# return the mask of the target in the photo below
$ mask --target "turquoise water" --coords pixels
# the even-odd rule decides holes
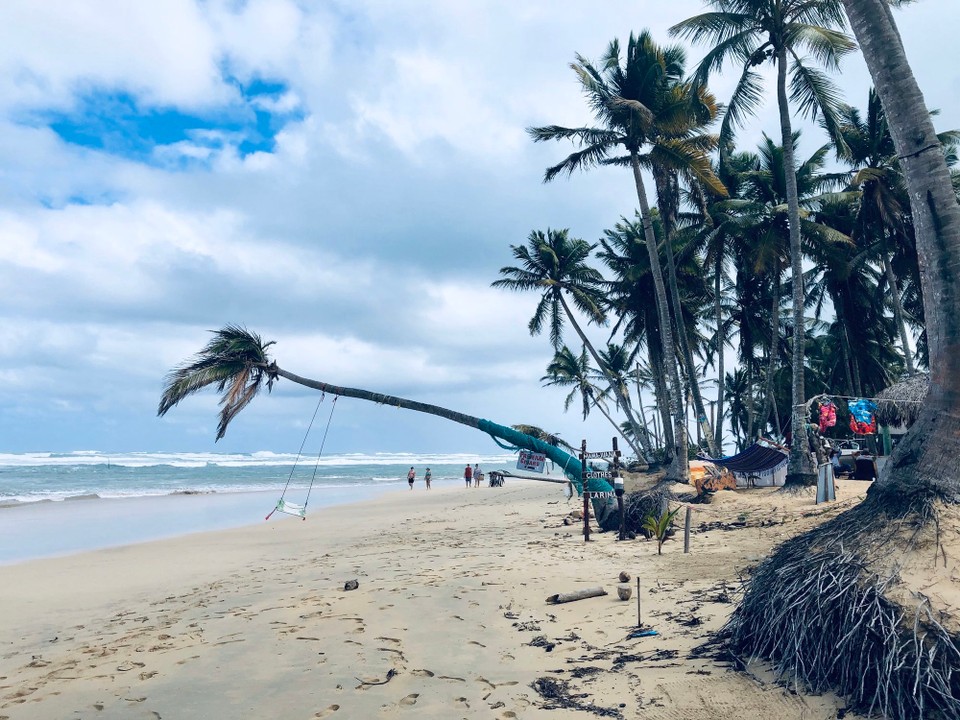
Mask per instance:
[[[423,489],[423,472],[431,467],[434,487],[463,486],[463,466],[478,463],[483,471],[516,469],[515,455],[405,454],[341,455],[307,458],[268,452],[245,454],[184,453],[125,453],[72,452],[59,453],[0,454],[0,565],[201,532],[262,523],[289,482],[286,499],[299,505],[308,500],[308,522],[319,509],[367,500],[392,490],[407,489],[406,474],[412,465],[418,474],[415,489]],[[269,522],[302,522],[297,518],[276,513]]]
[[[82,451],[66,453],[0,454],[0,505],[42,501],[56,501],[81,497],[120,498],[192,493],[221,493],[263,491],[280,492],[289,480],[291,490],[305,491],[313,481],[313,493],[336,488],[379,487],[405,481],[408,469],[413,465],[420,481],[426,468],[432,468],[434,483],[461,480],[464,465],[479,463],[483,470],[516,468],[516,457],[511,454],[478,456],[462,454],[358,454],[326,455],[321,458],[264,452],[244,454],[190,453],[141,453],[109,454]]]

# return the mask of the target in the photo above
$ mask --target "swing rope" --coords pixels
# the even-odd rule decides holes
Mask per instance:
[[[318,470],[321,457],[336,405],[337,396],[334,397],[326,426],[313,472],[304,503],[300,505],[285,501],[285,496],[288,490],[297,466],[302,455],[305,444],[317,416],[320,406],[325,398],[325,393],[322,393],[307,429],[283,490],[276,506],[264,519],[268,520],[277,511],[297,516],[304,520],[306,509]]]

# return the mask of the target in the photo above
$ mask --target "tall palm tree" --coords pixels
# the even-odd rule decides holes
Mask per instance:
[[[960,690],[956,683],[957,635],[953,624],[944,625],[952,610],[945,599],[957,584],[948,563],[931,565],[928,549],[954,553],[956,542],[942,535],[943,522],[957,522],[960,482],[956,459],[960,454],[960,421],[955,410],[960,400],[960,302],[960,208],[949,169],[922,94],[911,69],[888,0],[842,0],[883,106],[907,184],[921,270],[930,371],[929,390],[919,415],[862,503],[786,543],[754,571],[742,602],[733,615],[729,629],[732,651],[770,659],[785,676],[818,689],[835,688],[858,708],[889,718],[960,717]],[[838,642],[823,643],[827,633]]]
[[[605,406],[605,391],[593,383],[598,373],[591,367],[587,351],[584,347],[578,357],[565,345],[558,350],[546,369],[546,373],[541,379],[545,386],[570,387],[571,389],[564,401],[564,411],[568,410],[575,400],[580,399],[582,417],[585,421],[595,406],[620,435],[624,436],[616,422],[610,415]]]
[[[582,465],[578,460],[551,443],[509,427],[442,407],[366,390],[335,385],[299,376],[278,366],[266,351],[274,342],[263,342],[259,335],[239,326],[229,325],[213,332],[213,337],[196,356],[173,369],[166,377],[157,415],[163,416],[187,397],[212,385],[222,397],[217,439],[223,438],[231,421],[265,388],[269,391],[278,379],[283,378],[305,387],[340,396],[353,398],[434,415],[481,431],[518,447],[543,453],[562,468],[579,490],[585,485],[588,490],[611,491],[609,484],[597,485],[595,480],[582,481]]]
[[[843,0],[853,30],[860,39],[866,61],[882,104],[908,186],[922,272],[924,306],[931,380],[930,392],[920,417],[907,436],[897,447],[889,477],[902,486],[930,486],[954,498],[957,492],[956,470],[953,464],[947,471],[942,462],[953,452],[960,453],[960,434],[954,411],[960,398],[960,354],[955,351],[960,338],[960,283],[956,281],[960,260],[960,207],[953,189],[952,178],[923,96],[907,61],[903,45],[889,6],[881,0]],[[914,463],[896,462],[911,453],[918,455]]]
[[[722,158],[714,170],[727,192],[721,194],[713,192],[707,185],[693,184],[691,195],[696,209],[688,217],[691,227],[697,228],[697,245],[704,254],[704,265],[712,275],[715,335],[707,350],[708,364],[716,357],[717,395],[715,438],[718,448],[722,454],[726,396],[725,351],[732,326],[731,312],[736,308],[724,299],[731,290],[728,269],[735,257],[736,240],[742,235],[745,221],[750,218],[741,211],[751,203],[742,196],[743,177],[755,162],[755,155],[748,153],[732,153],[722,150]]]
[[[895,319],[907,373],[912,375],[916,371],[902,295],[902,285],[894,269],[894,257],[900,257],[900,265],[906,265],[908,282],[917,276],[916,267],[917,262],[913,227],[906,187],[894,145],[880,100],[875,90],[870,89],[865,114],[847,104],[841,108],[839,131],[844,142],[837,148],[838,157],[851,167],[849,190],[858,193],[859,199],[852,235],[862,249],[877,248],[871,255],[878,259],[889,291],[883,295],[888,300]],[[953,152],[960,134],[956,130],[938,133],[938,140],[949,153]]]
[[[706,437],[710,454],[715,457],[719,454],[715,437],[707,417],[686,326],[681,320],[682,304],[677,276],[674,246],[681,201],[681,185],[704,187],[713,194],[725,196],[726,191],[709,162],[708,154],[717,148],[717,137],[703,131],[718,117],[719,109],[714,96],[703,87],[694,87],[691,83],[670,78],[660,89],[664,96],[659,115],[651,125],[648,152],[641,156],[641,165],[652,172],[665,237],[667,274],[670,302],[677,333],[677,338],[700,430]],[[676,61],[682,73],[685,64],[681,55]]]
[[[581,327],[567,300],[569,294],[575,308],[585,314],[592,323],[603,324],[607,321],[603,310],[602,275],[586,263],[595,246],[581,239],[570,237],[567,229],[559,230],[548,229],[546,233],[534,230],[530,235],[526,246],[511,246],[511,252],[522,265],[502,267],[499,273],[505,277],[493,282],[491,286],[517,291],[539,291],[543,295],[527,327],[532,335],[539,334],[548,322],[551,343],[556,351],[561,346],[565,320],[569,322],[609,382],[644,449],[649,450],[645,434],[635,419],[628,394],[624,393]],[[640,448],[631,443],[631,448],[638,457],[645,457]]]
[[[641,153],[669,128],[679,129],[687,124],[689,107],[680,106],[666,89],[683,80],[684,51],[678,46],[661,48],[655,44],[648,31],[643,31],[637,36],[631,34],[623,58],[619,41],[612,41],[596,67],[579,54],[572,66],[598,123],[597,127],[568,128],[555,125],[529,128],[528,132],[536,142],[570,140],[581,148],[545,171],[544,181],[548,182],[565,173],[611,165],[629,167],[632,171],[655,289],[663,352],[662,361],[670,378],[670,400],[673,419],[674,453],[667,475],[669,479],[688,482],[689,476],[684,408],[668,300],[642,171]]]
[[[730,138],[736,127],[757,108],[763,97],[761,78],[754,68],[768,61],[776,66],[778,106],[785,166],[790,238],[790,255],[794,333],[792,359],[793,440],[786,483],[791,486],[814,484],[816,478],[807,450],[804,408],[804,302],[802,254],[790,103],[792,97],[801,113],[816,117],[818,112],[832,132],[836,127],[835,111],[839,102],[837,92],[825,73],[811,64],[801,53],[808,52],[828,69],[838,70],[841,57],[855,49],[854,41],[841,30],[845,25],[840,0],[708,0],[708,4],[717,10],[693,17],[672,27],[670,32],[712,46],[695,71],[694,81],[705,85],[711,73],[730,60],[740,67],[741,74],[721,127],[721,144]],[[790,95],[788,99],[788,64],[791,60]]]

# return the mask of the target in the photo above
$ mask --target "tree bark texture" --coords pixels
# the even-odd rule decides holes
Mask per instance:
[[[910,67],[890,8],[884,0],[843,0],[850,23],[859,43],[883,107],[907,183],[916,235],[929,351],[930,393],[918,420],[895,450],[878,485],[896,485],[900,492],[934,490],[952,500],[957,500],[960,483],[957,462],[960,457],[960,250],[960,211],[946,163],[922,94]]]
[[[718,375],[717,384],[717,397],[715,429],[715,441],[721,456],[723,452],[724,400],[725,390],[724,366],[725,332],[722,313],[722,300],[721,296],[723,273],[723,258],[722,253],[717,253],[717,258],[715,262],[714,293],[714,307],[716,324],[717,366]]]
[[[883,251],[882,258],[883,268],[890,290],[895,321],[899,332],[907,374],[912,375],[916,372],[913,360],[913,355],[908,338],[909,337],[903,309],[899,286],[888,254]]]
[[[802,266],[802,252],[799,222],[799,205],[792,129],[786,85],[787,59],[786,47],[782,45],[777,50],[777,89],[784,163],[785,186],[787,195],[792,283],[793,325],[792,370],[792,440],[786,480],[786,485],[815,485],[817,478],[809,458],[806,431],[804,373],[805,339],[804,306],[804,292]]]
[[[679,345],[701,435],[705,435],[708,442],[708,448],[712,457],[718,456],[712,428],[707,417],[697,377],[696,370],[683,316],[673,245],[675,223],[674,201],[664,199],[673,196],[675,181],[665,170],[654,172],[657,195],[661,206],[664,229],[670,298]]]
[[[664,361],[669,376],[671,409],[673,417],[674,450],[674,460],[667,469],[667,478],[678,482],[689,482],[689,465],[687,455],[687,435],[681,394],[682,390],[676,360],[676,354],[668,303],[649,206],[638,158],[635,151],[631,151],[631,160],[652,276],[654,281]]]

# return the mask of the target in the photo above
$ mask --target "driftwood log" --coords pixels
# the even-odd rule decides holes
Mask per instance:
[[[572,592],[555,594],[547,597],[545,601],[549,604],[560,604],[584,599],[594,597],[607,595],[607,592],[600,586],[592,588],[588,588]]]

